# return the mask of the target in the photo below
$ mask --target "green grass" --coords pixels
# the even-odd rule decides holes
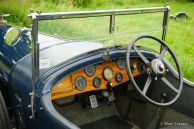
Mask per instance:
[[[121,44],[126,44],[139,34],[144,32],[157,30],[161,30],[162,20],[162,14],[147,14],[145,15],[137,15],[125,17],[126,16],[120,16],[116,18],[116,23],[118,27],[114,35],[109,35],[108,31],[109,23],[108,18],[94,18],[70,20],[48,21],[40,23],[40,30],[46,32],[53,34],[59,34],[64,36],[68,38],[84,37],[88,37],[93,36],[97,41],[101,41],[102,38],[106,44],[113,42]],[[18,0],[2,0],[0,6],[0,12],[6,13],[10,13],[11,17],[7,19],[9,23],[21,26],[30,26],[30,21],[27,16],[29,9],[33,8],[34,10],[38,10],[44,12],[70,11],[108,9],[129,8],[143,7],[164,6],[166,0],[160,0],[160,2],[155,2],[152,0],[102,0],[95,1],[89,0],[84,0],[89,2],[82,3],[83,0],[68,0],[70,1],[62,0],[30,0],[26,1]],[[167,35],[167,42],[170,47],[174,51],[177,56],[181,66],[184,76],[190,80],[194,81],[194,66],[191,64],[194,64],[194,56],[193,58],[194,50],[194,18],[194,3],[188,2],[179,2],[171,1],[167,3],[169,3],[171,7],[171,14],[174,15],[178,12],[185,12],[191,17],[188,21],[180,23],[176,22],[173,20],[169,20],[168,30]],[[161,36],[161,32],[149,32],[157,36]],[[156,43],[150,42],[150,45],[156,49],[160,48],[154,44]],[[143,44],[144,46],[148,46],[146,40]],[[113,37],[117,37],[114,40]]]

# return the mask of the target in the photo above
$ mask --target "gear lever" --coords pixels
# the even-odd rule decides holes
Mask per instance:
[[[161,111],[161,107],[159,106],[156,113],[153,117],[149,124],[148,125],[146,129],[157,129],[158,125],[159,125],[160,119],[162,115]],[[167,94],[166,93],[162,93],[161,96],[161,103],[163,103],[167,97]]]

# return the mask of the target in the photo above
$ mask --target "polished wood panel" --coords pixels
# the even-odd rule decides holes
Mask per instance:
[[[100,90],[107,89],[107,83],[109,82],[113,83],[113,85],[112,87],[118,86],[120,84],[128,81],[129,79],[126,68],[121,70],[118,68],[116,62],[103,62],[102,64],[96,65],[96,70],[95,74],[91,77],[87,76],[84,71],[84,69],[81,69],[73,73],[72,74],[65,77],[56,84],[53,89],[51,93],[51,99],[54,100],[62,98],[68,96],[75,95],[81,93],[97,90]],[[77,90],[75,87],[74,81],[76,77],[80,76],[80,75],[84,76],[86,78],[87,82],[87,87],[82,91]],[[103,71],[105,67],[110,67],[112,68],[114,73],[114,77],[109,81],[105,80],[103,76]],[[101,79],[102,83],[100,88],[95,88],[93,85],[93,80],[95,77],[99,77]],[[122,73],[123,77],[123,79],[120,83],[116,82],[115,77],[116,73],[118,73],[118,72]],[[136,68],[134,71],[133,69],[133,75],[136,76],[140,74]],[[133,64],[137,66],[137,60],[133,58],[132,63]]]

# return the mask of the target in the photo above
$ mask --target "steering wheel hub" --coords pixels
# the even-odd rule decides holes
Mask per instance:
[[[165,74],[166,73],[166,69],[164,63],[159,59],[155,59],[151,61],[151,67],[153,72],[156,76],[163,77]]]

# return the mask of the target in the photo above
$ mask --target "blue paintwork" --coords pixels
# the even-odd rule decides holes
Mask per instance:
[[[8,29],[12,27],[13,26],[7,25],[0,25],[0,62],[0,74],[3,75],[4,79],[8,81],[10,74],[11,70],[18,61],[31,52],[31,47],[30,49],[31,43],[31,41],[29,35],[27,35],[27,31],[24,31],[22,32],[20,37],[17,42],[18,42],[17,44],[13,46],[9,46],[5,44],[4,39],[4,37]]]

